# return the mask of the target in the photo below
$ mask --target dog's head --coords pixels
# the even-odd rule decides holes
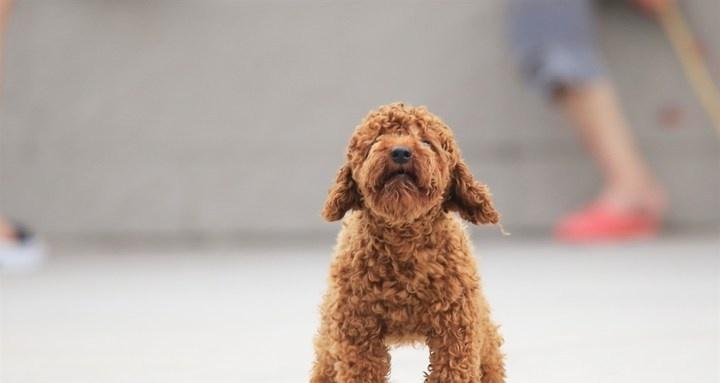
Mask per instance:
[[[437,117],[421,107],[413,107],[398,103],[384,106],[370,113],[356,129],[350,141],[347,152],[347,161],[338,173],[335,185],[331,188],[322,214],[328,221],[340,220],[348,210],[366,209],[390,223],[409,223],[440,205],[447,211],[456,211],[463,218],[475,224],[498,223],[499,215],[493,206],[487,187],[476,181],[463,161],[451,130]]]

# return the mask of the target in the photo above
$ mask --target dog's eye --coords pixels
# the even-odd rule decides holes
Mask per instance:
[[[428,148],[432,148],[432,143],[428,140],[422,140],[421,143]]]

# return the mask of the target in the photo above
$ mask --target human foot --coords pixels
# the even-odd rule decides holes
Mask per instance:
[[[42,243],[30,232],[21,226],[0,221],[0,273],[30,271],[36,269],[42,264],[45,257],[44,249]]]
[[[657,187],[652,188],[623,190],[610,189],[605,192],[594,202],[585,208],[573,213],[561,220],[555,229],[555,238],[563,242],[590,243],[629,240],[656,236],[660,232],[662,217],[666,206],[664,193]]]

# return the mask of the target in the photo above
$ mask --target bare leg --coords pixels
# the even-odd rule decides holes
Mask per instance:
[[[558,103],[570,121],[572,126],[577,129],[603,173],[605,186],[600,201],[620,209],[634,209],[639,208],[654,214],[660,214],[664,204],[663,193],[638,152],[628,128],[613,87],[607,81],[596,81],[581,86],[567,87],[558,98]]]
[[[2,66],[4,38],[10,8],[11,0],[0,0],[0,84],[2,79]],[[16,236],[15,231],[12,226],[1,217],[0,218],[0,242],[8,241],[14,241]]]
[[[16,240],[16,234],[14,228],[8,223],[1,218],[0,219],[0,243],[5,242],[12,242]]]
[[[8,19],[12,2],[11,0],[0,0],[0,80],[2,80],[2,65],[3,59],[4,41],[4,37],[7,26]]]

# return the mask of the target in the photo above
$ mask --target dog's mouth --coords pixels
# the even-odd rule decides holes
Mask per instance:
[[[400,168],[399,169],[391,170],[383,177],[382,184],[386,186],[392,184],[399,182],[405,182],[413,184],[417,184],[417,178],[415,172],[410,169]]]

